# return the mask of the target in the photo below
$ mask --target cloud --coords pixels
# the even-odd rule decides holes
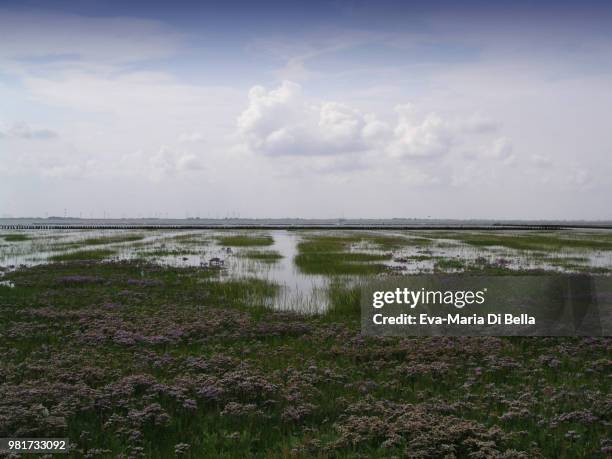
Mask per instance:
[[[492,158],[508,162],[513,160],[513,143],[509,138],[505,137],[500,137],[495,139],[490,150],[490,155]]]
[[[0,138],[29,139],[49,139],[57,137],[57,133],[49,129],[33,128],[25,122],[18,122],[8,126],[4,126],[0,124]]]
[[[202,170],[203,166],[198,157],[194,154],[187,153],[185,154],[181,154],[178,158],[176,162],[176,170],[181,171],[189,171]]]
[[[123,156],[120,162],[120,167],[123,172],[129,175],[144,175],[153,182],[158,182],[171,177],[184,173],[201,170],[204,168],[200,159],[197,155],[176,150],[164,145],[160,147],[158,151],[151,155],[141,151]]]
[[[576,167],[567,174],[566,179],[569,185],[580,188],[592,185],[593,179],[592,174],[587,170],[581,167]]]
[[[459,127],[465,132],[478,133],[490,133],[498,131],[500,127],[498,123],[491,119],[487,117],[480,114],[475,114],[463,120],[458,122]]]
[[[547,169],[545,168],[550,168],[553,166],[553,162],[551,158],[545,155],[540,154],[536,154],[531,156],[531,162],[537,167]]]
[[[511,156],[512,142],[505,137],[499,137],[489,147],[490,138],[498,129],[498,123],[481,116],[474,116],[457,119],[447,119],[433,112],[422,112],[410,103],[394,107],[397,118],[393,126],[373,114],[365,113],[344,103],[321,100],[310,100],[304,96],[301,86],[293,82],[284,81],[276,89],[268,90],[260,86],[253,87],[249,92],[247,108],[240,115],[237,122],[238,132],[249,149],[256,153],[269,156],[328,156],[376,151],[391,158],[412,160],[434,159],[448,155],[457,147],[469,147],[480,156],[506,160]]]
[[[50,134],[43,129],[28,128],[21,124],[18,129],[8,128],[9,136],[0,139],[0,155],[3,166],[0,170],[1,174],[8,177],[24,177],[63,178],[75,179],[82,178],[91,170],[95,172],[96,168],[90,168],[93,159],[90,154],[77,148],[71,143],[60,137],[53,137],[50,141],[45,140]]]
[[[449,127],[445,121],[439,116],[434,113],[426,115],[423,119],[419,119],[413,106],[409,104],[395,107],[398,115],[398,123],[394,130],[394,136],[388,147],[388,152],[395,157],[430,158],[437,157],[447,154],[453,144],[453,137]]]
[[[56,113],[77,113],[71,123],[62,130],[62,136],[83,151],[95,153],[103,162],[119,161],[121,157],[132,152],[141,150],[149,152],[157,151],[160,145],[180,145],[181,149],[198,154],[198,148],[205,142],[207,155],[222,144],[232,142],[231,136],[235,131],[235,120],[244,97],[243,92],[226,87],[204,86],[184,83],[171,76],[158,72],[126,72],[110,75],[70,71],[58,78],[24,77],[24,87],[28,89],[29,99]],[[138,172],[140,165],[135,163],[131,166]],[[199,126],[205,126],[206,131],[199,131]]]
[[[194,132],[183,133],[179,135],[178,140],[181,143],[196,143],[200,142],[204,140],[204,136],[201,133],[193,131]]]
[[[350,153],[366,150],[373,147],[379,135],[385,130],[385,125],[372,116],[364,114],[357,110],[346,105],[335,102],[308,101],[303,95],[301,85],[284,80],[278,88],[268,91],[260,86],[253,87],[249,92],[249,105],[238,118],[238,131],[252,151],[272,156],[283,155],[330,155]]]

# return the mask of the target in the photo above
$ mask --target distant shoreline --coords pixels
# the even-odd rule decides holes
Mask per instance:
[[[9,230],[64,229],[215,229],[290,230],[305,229],[318,230],[451,230],[550,230],[573,229],[612,229],[612,221],[545,220],[477,220],[411,219],[157,219],[151,218],[105,219],[51,218],[0,218],[0,229]]]

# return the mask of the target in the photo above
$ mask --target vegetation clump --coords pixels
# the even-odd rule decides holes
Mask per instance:
[[[435,271],[463,270],[465,268],[465,264],[462,260],[453,258],[442,258],[435,261]]]
[[[26,234],[7,234],[3,236],[2,236],[6,242],[19,242],[26,241],[30,240],[30,237]]]
[[[240,235],[220,236],[216,238],[218,244],[222,246],[235,247],[260,246],[268,246],[273,245],[274,241],[272,237],[268,235],[248,235],[238,234]]]
[[[268,263],[274,263],[283,258],[283,257],[279,252],[275,251],[261,251],[253,250],[251,251],[240,252],[240,256],[250,259]]]
[[[380,273],[387,269],[386,265],[374,262],[392,259],[390,253],[375,253],[352,251],[350,249],[351,245],[362,241],[362,237],[354,236],[310,236],[298,244],[298,254],[293,261],[302,272],[309,274],[342,275],[360,275]]]

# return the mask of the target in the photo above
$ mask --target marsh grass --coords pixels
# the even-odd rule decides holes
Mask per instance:
[[[330,306],[323,316],[324,319],[330,321],[354,321],[359,320],[361,308],[361,292],[362,286],[353,284],[337,279],[330,284],[328,293],[330,300]]]
[[[566,233],[555,233],[553,232],[544,234],[540,233],[516,234],[470,233],[458,233],[445,234],[446,238],[458,240],[467,244],[479,247],[490,247],[497,246],[520,250],[557,251],[567,249],[591,249],[612,250],[612,238],[607,236],[591,237],[580,237],[580,235],[573,235]]]
[[[391,259],[391,253],[375,253],[350,251],[351,245],[362,242],[364,238],[358,235],[352,236],[312,236],[298,243],[298,253],[294,260],[295,264],[303,273],[310,274],[339,275],[360,275],[380,273],[387,269],[386,265],[374,262]]]
[[[279,252],[275,251],[263,251],[252,250],[248,251],[243,251],[239,252],[239,256],[250,259],[268,263],[274,263],[283,258],[283,256]]]
[[[433,241],[431,239],[421,236],[417,236],[409,233],[410,237],[378,235],[369,233],[363,236],[363,240],[373,244],[380,250],[396,250],[405,247],[426,247],[431,245]]]
[[[220,305],[225,304],[229,301],[237,308],[253,313],[259,316],[269,310],[270,300],[279,292],[279,286],[266,280],[251,278],[245,278],[243,279],[235,279],[223,281],[209,281],[204,285],[206,292],[218,301]]]
[[[376,262],[390,259],[390,257],[381,254],[359,253],[325,252],[315,253],[300,253],[293,259],[296,265],[304,274],[343,275],[358,275],[375,274],[387,270],[387,266]]]
[[[215,238],[218,244],[222,246],[238,247],[259,246],[268,246],[273,245],[274,241],[272,236],[266,235],[241,235],[219,236]]]
[[[437,271],[458,270],[463,270],[466,266],[465,262],[459,259],[453,258],[443,258],[435,261],[434,269]]]
[[[78,261],[93,260],[102,260],[110,257],[118,253],[114,250],[108,249],[99,249],[95,250],[86,250],[71,252],[69,252],[51,256],[49,259],[55,262]]]
[[[272,311],[264,304],[277,293],[277,285],[254,279],[223,280],[215,272],[193,268],[166,268],[142,262],[103,263],[91,261],[39,266],[6,274],[16,288],[0,290],[0,376],[1,437],[23,432],[32,435],[67,436],[76,446],[67,458],[135,456],[158,458],[175,457],[176,444],[188,443],[187,458],[216,457],[405,457],[416,451],[423,457],[442,457],[450,451],[461,457],[607,457],[603,449],[609,436],[609,340],[588,338],[375,338],[361,335],[359,325],[359,286],[336,278],[329,289],[332,306],[327,315],[303,316]],[[489,429],[505,436],[486,437]]]
[[[197,234],[187,233],[189,234],[184,234],[173,236],[172,240],[180,244],[192,244],[205,245],[210,242],[210,238],[206,233]]]
[[[29,236],[25,234],[7,234],[2,236],[6,242],[19,242],[31,240]]]
[[[69,241],[62,241],[60,240],[50,245],[53,250],[65,250],[84,249],[90,246],[94,246],[112,244],[128,243],[131,242],[131,247],[136,248],[146,246],[149,244],[142,242],[138,242],[143,240],[145,236],[141,234],[112,234],[114,235],[105,236],[91,237]]]
[[[523,457],[606,457],[609,443],[610,343],[608,338],[377,338],[360,335],[360,287],[352,274],[377,274],[391,254],[379,252],[404,248],[412,238],[375,238],[362,234],[304,235],[296,260],[306,272],[330,274],[328,312],[321,314],[298,315],[269,309],[280,287],[267,281],[248,278],[229,279],[216,271],[194,268],[167,268],[140,260],[129,262],[99,262],[116,252],[82,251],[59,255],[64,262],[6,273],[15,288],[0,288],[0,408],[0,436],[10,436],[20,429],[33,435],[68,436],[77,446],[68,457],[102,456],[175,457],[175,444],[189,443],[185,457],[405,457],[417,451],[423,457],[442,457],[450,451],[457,457],[520,457],[510,451],[522,451]],[[526,274],[496,262],[497,254],[475,261],[445,257],[435,253],[419,254],[418,247],[436,248],[436,241],[415,243],[407,259],[438,262],[439,269],[462,269],[469,273]],[[533,258],[595,272],[578,253],[564,258],[544,245],[538,252],[528,249]],[[479,437],[479,429],[501,432],[507,439]],[[426,443],[428,454],[416,448]],[[237,250],[238,257],[252,251]],[[41,405],[50,415],[40,415]],[[401,404],[390,410],[386,404]]]

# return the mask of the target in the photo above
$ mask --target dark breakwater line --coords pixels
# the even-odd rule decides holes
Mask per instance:
[[[0,224],[0,230],[103,230],[107,229],[120,230],[225,230],[472,230],[487,231],[514,230],[518,231],[525,230],[538,230],[551,231],[567,229],[612,229],[612,225],[586,224],[496,224],[487,225],[475,224],[445,224],[439,225],[417,224],[408,225],[404,224],[263,224],[161,224],[54,224]]]

